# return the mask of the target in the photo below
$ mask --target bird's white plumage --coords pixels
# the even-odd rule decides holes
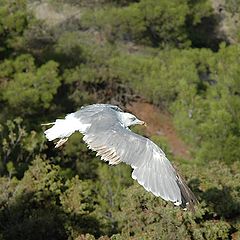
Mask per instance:
[[[122,112],[122,110],[115,106],[106,104],[96,104],[87,106],[76,112],[68,115],[63,120],[57,119],[52,127],[45,131],[46,137],[51,141],[55,139],[60,139],[57,146],[59,146],[75,131],[80,131],[84,135],[83,140],[87,143],[89,148],[97,152],[101,159],[108,162],[113,165],[122,162],[129,164],[133,168],[132,177],[148,191],[152,192],[156,196],[161,196],[164,200],[174,202],[175,206],[188,203],[195,204],[196,200],[193,194],[179,175],[166,157],[164,153],[158,146],[148,139],[134,133],[130,131],[128,127],[135,124],[140,124],[144,123],[131,114]]]
[[[50,141],[52,141],[58,138],[67,138],[76,131],[85,132],[86,130],[90,125],[91,124],[83,124],[75,117],[73,113],[72,114],[68,114],[65,118],[66,119],[58,119],[54,122],[51,124],[53,124],[52,128],[49,129],[44,132],[46,136],[46,138]]]

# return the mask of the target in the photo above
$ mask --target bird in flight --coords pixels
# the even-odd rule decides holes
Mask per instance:
[[[152,141],[131,131],[129,127],[136,124],[145,125],[144,121],[140,120],[132,114],[122,111],[118,106],[107,104],[94,104],[81,108],[79,111],[66,115],[65,119],[58,119],[54,122],[42,125],[53,125],[44,132],[48,141],[58,140],[55,146],[57,148],[64,144],[75,131],[79,131],[84,135],[83,139],[90,149],[97,152],[97,156],[101,156],[101,160],[107,161],[110,165],[115,165],[124,162],[133,168],[132,177],[134,179],[148,191],[159,197],[172,202],[176,205],[194,211],[194,206],[197,202],[197,200],[192,192],[183,179],[167,158],[164,152]]]

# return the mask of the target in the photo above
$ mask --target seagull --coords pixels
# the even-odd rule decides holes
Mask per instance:
[[[86,143],[89,149],[97,152],[97,156],[111,165],[115,165],[123,162],[129,165],[133,168],[132,177],[135,180],[147,190],[156,196],[168,201],[172,202],[177,206],[194,211],[194,207],[197,203],[197,199],[184,180],[167,158],[165,154],[155,143],[148,139],[131,131],[129,127],[136,124],[145,125],[147,124],[130,113],[124,112],[117,106],[109,104],[94,104],[83,107],[78,111],[69,114],[63,119],[58,119],[54,122],[42,125],[53,125],[44,132],[46,137],[49,141],[58,140],[54,148],[61,147],[76,130],[83,134],[83,139]]]

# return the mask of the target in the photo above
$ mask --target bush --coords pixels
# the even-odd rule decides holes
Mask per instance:
[[[0,85],[2,93],[2,99],[8,103],[8,106],[23,115],[27,114],[32,113],[40,108],[49,108],[54,96],[57,92],[57,90],[60,85],[60,79],[58,75],[58,65],[55,61],[50,61],[38,68],[35,66],[33,57],[29,55],[22,55],[13,60],[7,60],[0,64],[0,77],[6,79],[6,81],[4,84]]]

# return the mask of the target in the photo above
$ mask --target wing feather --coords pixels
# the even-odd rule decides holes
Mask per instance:
[[[100,112],[93,114],[93,110],[89,108],[86,113],[81,115],[81,109],[78,114],[79,119],[85,123],[89,123],[92,125],[84,132],[84,136],[83,140],[88,144],[89,148],[97,152],[97,155],[101,156],[102,160],[107,161],[111,164],[117,164],[122,161],[128,164],[133,168],[132,177],[134,179],[148,191],[152,192],[154,195],[159,196],[168,201],[172,201],[177,205],[183,204],[184,208],[187,205],[192,207],[197,201],[193,194],[184,181],[166,157],[164,153],[158,146],[148,139],[134,133],[122,126],[115,111],[111,108],[103,108]]]

